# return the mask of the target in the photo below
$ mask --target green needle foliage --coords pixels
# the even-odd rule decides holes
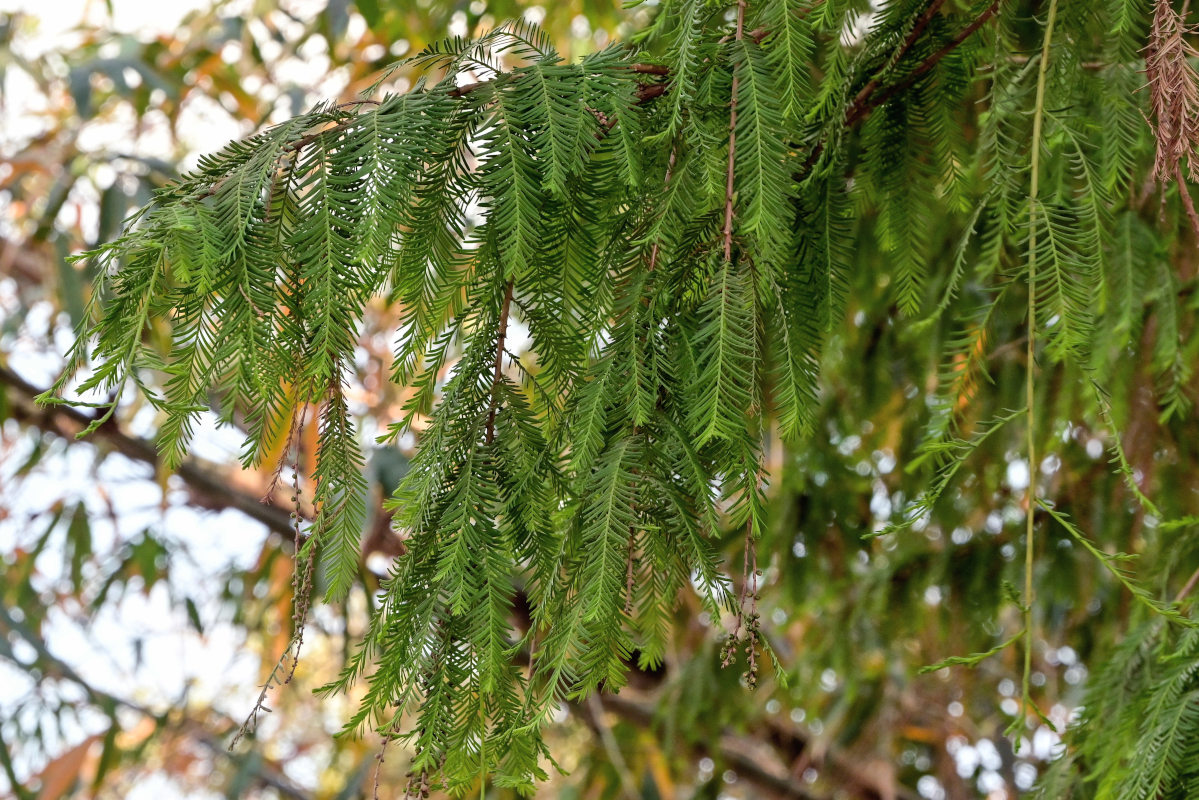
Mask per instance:
[[[476,41],[444,41],[403,64],[421,76],[410,92],[343,106],[328,104],[211,155],[134,217],[121,238],[85,256],[99,267],[98,291],[55,397],[66,390],[118,392],[132,381],[161,412],[160,447],[168,468],[180,464],[201,409],[247,419],[246,465],[258,463],[303,403],[320,407],[315,506],[304,555],[320,551],[329,599],[343,598],[356,577],[365,512],[362,446],[344,391],[366,305],[383,297],[402,311],[391,376],[414,391],[386,440],[419,431],[418,455],[390,503],[406,546],[383,585],[367,631],[331,693],[365,682],[363,701],[347,730],[374,729],[415,746],[414,785],[463,792],[482,776],[530,792],[550,761],[540,730],[561,704],[623,685],[631,662],[650,669],[663,661],[671,611],[681,592],[697,592],[713,613],[731,612],[750,644],[748,683],[754,684],[758,639],[753,546],[763,530],[769,483],[763,452],[774,436],[799,449],[814,431],[826,337],[844,321],[862,247],[881,251],[895,308],[917,330],[943,329],[945,358],[920,460],[936,466],[927,492],[897,512],[894,531],[935,513],[977,446],[1005,426],[1036,425],[1034,396],[1023,411],[1002,410],[980,428],[963,413],[986,388],[988,352],[1001,334],[1036,353],[1029,370],[1063,364],[1077,378],[1098,380],[1142,333],[1145,294],[1160,322],[1153,352],[1166,418],[1187,413],[1187,363],[1175,274],[1145,248],[1153,225],[1132,211],[1155,140],[1143,120],[1134,66],[1151,11],[1141,2],[1063,3],[1051,33],[1041,3],[892,0],[873,12],[850,0],[669,0],[636,38],[566,64],[532,25],[506,25]],[[1120,723],[1145,741],[1145,761],[1109,763],[1123,797],[1160,797],[1167,787],[1193,786],[1199,706],[1194,703],[1196,637],[1190,632],[1138,649],[1137,681],[1119,686],[1148,711]],[[1187,623],[1056,511],[1049,511],[1153,612]],[[718,556],[727,531],[745,537],[745,578],[736,581]],[[1022,640],[1018,633],[993,650],[943,663],[974,664]],[[517,324],[529,334],[527,350],[512,347]]]

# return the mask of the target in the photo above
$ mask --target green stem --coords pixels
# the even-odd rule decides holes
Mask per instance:
[[[1037,241],[1036,215],[1039,186],[1039,169],[1047,70],[1056,15],[1057,0],[1050,1],[1038,73],[1033,121],[1030,168],[1031,172],[1030,195],[1028,261],[1028,329],[1026,363],[1027,439],[1028,471],[1024,596],[1024,658],[1022,684],[1022,715],[1026,720],[1031,707],[1030,681],[1033,640],[1032,608],[1034,600],[1033,574],[1034,560],[1034,518],[1036,507],[1037,459],[1035,436],[1035,380]]]

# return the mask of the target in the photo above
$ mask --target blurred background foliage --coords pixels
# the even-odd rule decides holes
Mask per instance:
[[[296,678],[268,701],[272,710],[251,740],[230,752],[226,747],[292,633],[292,535],[289,490],[271,487],[284,447],[254,474],[237,468],[238,433],[207,420],[190,462],[170,476],[155,467],[153,412],[131,395],[116,418],[84,442],[72,438],[89,420],[71,409],[38,409],[30,399],[56,375],[91,280],[62,257],[114,237],[126,215],[203,153],[327,98],[353,99],[390,62],[447,35],[472,35],[520,15],[544,25],[564,53],[578,56],[643,27],[653,7],[622,10],[619,0],[563,0],[542,6],[520,0],[232,0],[150,13],[133,0],[108,0],[0,11],[0,770],[0,792],[19,797],[322,797],[402,796],[408,754],[392,748],[381,762],[379,740],[333,739],[353,702],[318,701],[309,691],[335,676],[391,557],[401,550],[381,505],[407,464],[405,447],[374,451],[369,466],[377,508],[366,531],[359,587],[342,606],[316,609]],[[929,484],[932,468],[911,460],[936,392],[941,354],[962,331],[906,323],[891,304],[884,258],[863,235],[846,319],[828,345],[818,434],[801,449],[771,448],[775,523],[760,548],[763,626],[790,680],[768,671],[753,694],[718,661],[728,620],[713,620],[690,598],[679,608],[671,651],[661,671],[635,674],[628,690],[564,709],[551,744],[563,768],[541,792],[561,798],[1005,798],[1026,792],[1062,745],[1048,723],[1032,724],[1018,753],[1001,733],[1018,709],[1019,651],[1010,648],[972,670],[917,671],[948,656],[985,650],[1021,626],[1002,588],[1018,579],[1027,474],[1014,429],[985,441],[928,521],[908,533],[868,539]],[[1194,243],[1156,238],[1157,197],[1147,191],[1117,218],[1143,238],[1143,257],[1165,266],[1138,294],[1146,306],[1139,347],[1110,367],[1113,414],[1138,485],[1157,501],[1163,518],[1147,514],[1110,463],[1111,434],[1096,412],[1091,387],[1059,368],[1042,379],[1046,492],[1106,549],[1151,556],[1137,575],[1156,591],[1172,595],[1199,563],[1199,540],[1184,527],[1163,536],[1161,522],[1199,512],[1198,433],[1193,413],[1159,414],[1163,318],[1182,347],[1171,356],[1184,371],[1197,357]],[[1088,674],[1141,612],[1065,531],[1049,526],[1042,540],[1033,689],[1038,706],[1060,730],[1076,711]],[[1020,308],[973,330],[993,386],[961,395],[975,425],[1024,404]],[[352,397],[367,441],[398,415],[404,392],[385,379],[396,312],[380,303],[362,325]],[[948,224],[929,241],[950,256],[961,232]],[[1189,371],[1171,384],[1183,404],[1197,394]],[[741,537],[730,531],[725,548],[736,568]]]

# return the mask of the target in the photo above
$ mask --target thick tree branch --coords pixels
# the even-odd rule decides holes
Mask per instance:
[[[1182,169],[1180,161],[1176,161],[1173,166],[1173,173],[1179,190],[1179,194],[1187,217],[1191,225],[1191,228],[1197,238],[1199,238],[1199,216],[1188,188]]]
[[[43,257],[39,249],[44,245],[31,241],[19,243],[5,237],[0,237],[0,275],[10,275],[30,285],[37,285],[47,279],[46,267],[49,259]]]
[[[742,778],[772,796],[796,800],[825,800],[823,796],[815,793],[802,783],[791,778],[781,766],[771,769],[766,760],[752,753],[755,748],[746,746],[746,741],[727,733],[714,742],[703,741],[691,742],[690,746],[696,756],[705,755],[718,759],[731,768]],[[654,723],[654,710],[651,704],[628,699],[620,695],[606,695],[601,698],[600,708],[614,714],[639,727],[650,728]],[[600,719],[579,709],[580,718],[599,734]]]
[[[344,130],[355,124],[358,118],[356,114],[341,122],[309,133],[285,145],[284,152],[296,153],[310,145],[324,135]],[[648,83],[640,86],[636,92],[637,102],[644,102],[664,94],[667,89],[668,83]],[[639,63],[629,64],[629,71],[638,74],[661,77],[669,77],[669,68],[662,65]],[[464,84],[449,91],[448,96],[456,98],[463,98],[490,84],[490,80]],[[376,100],[361,100],[337,105],[339,109],[365,104],[380,105]],[[213,194],[224,180],[222,179],[211,188],[208,194]]]
[[[216,468],[191,458],[175,471],[210,508],[238,510],[276,532],[286,534],[291,532],[290,513],[278,507],[266,505],[256,496],[232,487]],[[78,410],[67,406],[38,407],[32,400],[42,392],[8,368],[0,365],[0,384],[7,387],[9,413],[19,421],[71,441],[92,422],[92,417]],[[126,457],[158,468],[160,459],[153,441],[125,434],[113,419],[95,430],[91,437],[101,440]]]
[[[910,50],[943,4],[944,0],[933,0],[917,20],[902,44],[888,62],[887,66],[871,78],[849,104],[844,125],[851,127],[864,119],[870,111],[909,87],[967,39],[997,13],[1002,0],[996,0],[942,48],[923,61],[908,75],[898,82],[880,90],[882,76]],[[670,69],[663,65],[637,62],[629,65],[629,72],[668,80],[641,84],[636,91],[637,102],[648,102],[666,93],[669,89]],[[355,124],[359,116],[353,115],[343,122],[309,133],[286,145],[283,150],[290,153],[298,152],[327,134],[339,132]],[[743,31],[743,9],[739,3],[735,41],[747,37],[759,43],[769,37],[772,33],[765,29],[756,29],[747,33]],[[480,81],[465,84],[449,91],[449,96],[462,99],[492,82]],[[823,143],[817,141],[805,165],[805,170],[815,163],[823,149]],[[731,244],[728,211],[726,206],[725,246],[727,260],[730,256]],[[731,125],[735,124],[735,111],[738,80],[734,75]],[[342,104],[339,108],[375,102],[370,100]],[[224,178],[209,189],[208,194],[216,193]],[[818,0],[805,13],[810,12],[824,1]],[[600,121],[609,128],[615,121]],[[733,155],[731,146],[729,159],[731,164]],[[730,143],[736,138],[731,134]]]

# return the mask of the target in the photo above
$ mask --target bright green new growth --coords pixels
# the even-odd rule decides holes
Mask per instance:
[[[414,771],[461,793],[486,772],[499,784],[531,791],[548,758],[539,730],[559,704],[623,684],[630,660],[649,668],[661,662],[678,593],[696,590],[714,612],[744,613],[715,545],[726,529],[745,531],[748,555],[764,521],[764,446],[773,425],[788,443],[810,436],[824,334],[842,323],[855,248],[871,240],[889,261],[898,311],[926,325],[959,307],[960,336],[946,344],[945,377],[924,450],[940,476],[897,524],[933,513],[962,462],[985,435],[959,430],[958,416],[985,377],[987,332],[997,316],[1021,317],[1033,227],[1036,321],[1045,341],[1040,356],[1097,375],[1141,322],[1126,287],[1157,280],[1135,243],[1141,221],[1121,209],[1147,141],[1126,65],[1088,70],[1081,63],[1098,41],[1128,48],[1145,13],[1136,3],[1068,4],[1058,19],[1047,76],[1040,193],[1029,221],[1029,115],[1041,40],[1024,41],[1023,4],[890,1],[858,39],[849,34],[858,2],[676,0],[664,4],[635,47],[619,45],[565,64],[532,26],[502,27],[478,41],[445,42],[406,63],[423,75],[410,93],[342,107],[327,105],[224,149],[156,198],[116,241],[87,256],[102,266],[92,311],[57,392],[88,362],[94,370],[78,389],[116,390],[133,380],[161,413],[160,446],[168,467],[184,457],[196,417],[215,391],[218,413],[249,420],[244,463],[257,464],[303,402],[320,406],[315,506],[304,556],[320,551],[330,598],[343,596],[356,578],[365,510],[362,447],[343,393],[364,308],[381,296],[403,311],[391,376],[415,390],[390,440],[426,422],[412,467],[390,503],[407,548],[387,578],[363,640],[332,692],[366,681],[363,705],[348,727],[406,736],[416,748]],[[1180,381],[1177,336],[1154,354],[1165,383]],[[929,239],[932,214],[960,220],[952,243]],[[956,108],[985,103],[981,130],[964,130]],[[529,332],[528,352],[511,352],[511,329],[519,321]],[[491,77],[459,87],[456,76],[468,69]],[[160,393],[145,378],[156,371],[168,376]],[[1176,390],[1167,413],[1182,413],[1185,398]],[[528,626],[516,627],[515,604],[527,607]]]

